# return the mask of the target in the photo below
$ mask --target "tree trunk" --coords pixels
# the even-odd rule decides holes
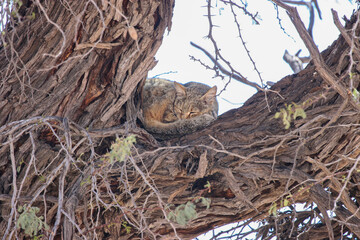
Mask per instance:
[[[16,138],[15,150],[16,166],[24,167],[18,171],[18,181],[24,177],[26,166],[30,161],[30,154],[27,150],[32,146],[28,133],[30,129],[25,130],[25,135],[19,136],[9,128],[15,125],[6,125],[22,119],[32,119],[37,116],[49,116],[64,117],[84,128],[101,129],[108,127],[123,126],[126,122],[129,129],[134,126],[137,114],[134,103],[134,95],[139,83],[146,78],[148,71],[154,67],[156,63],[154,56],[160,46],[166,28],[170,29],[174,0],[164,0],[134,1],[122,0],[100,1],[27,1],[19,8],[12,8],[16,15],[10,22],[5,30],[6,34],[1,36],[0,63],[1,82],[0,87],[0,123],[1,129],[0,138],[2,143],[6,143],[12,137]],[[62,160],[51,161],[57,153],[56,145],[57,141],[49,128],[43,125],[47,120],[42,118],[38,121],[40,129],[34,132],[36,141],[36,165],[41,172],[45,165],[50,173]],[[13,193],[11,162],[9,151],[12,148],[5,144],[0,150],[0,191],[2,198],[6,199],[4,207],[9,205],[7,197]],[[32,169],[23,186],[20,196],[33,196],[42,183],[36,180],[40,174]],[[2,207],[0,232],[4,234],[9,218],[9,208]],[[59,125],[58,118],[52,118],[51,124]]]
[[[162,36],[171,19],[173,1],[114,1],[97,3],[98,8],[91,2],[74,1],[66,5],[62,1],[36,2],[28,1],[17,11],[23,18],[7,29],[0,55],[0,70],[2,77],[0,92],[0,139],[2,143],[0,151],[0,192],[1,208],[0,231],[7,236],[24,236],[24,229],[13,232],[15,220],[22,215],[13,210],[25,204],[39,207],[50,229],[40,231],[50,238],[61,235],[65,239],[75,238],[130,239],[137,237],[149,239],[172,238],[190,239],[217,226],[244,220],[256,221],[264,219],[269,223],[268,231],[276,225],[276,237],[291,238],[312,236],[312,239],[335,238],[350,231],[360,238],[359,188],[358,184],[360,176],[357,165],[359,160],[359,113],[352,102],[351,94],[345,99],[323,80],[312,63],[300,73],[286,77],[274,85],[269,92],[258,92],[240,108],[232,110],[222,115],[210,126],[198,132],[160,143],[136,125],[139,98],[136,92],[140,82],[146,78],[147,71],[155,65],[154,56],[161,43]],[[328,66],[342,81],[338,83],[348,87],[349,47],[341,36],[322,56]],[[108,152],[115,135],[125,136],[134,133],[138,142],[131,154],[122,161],[114,163],[100,157]],[[306,111],[306,118],[291,120],[290,128],[286,130],[281,120],[274,118],[276,112],[286,109],[286,104]],[[171,216],[181,216],[174,209],[187,203],[195,203],[197,216],[185,225],[180,224]],[[277,216],[268,214],[284,205],[307,202],[317,204],[308,212],[278,212]],[[302,228],[297,220],[313,218],[316,213],[322,221]],[[351,78],[355,87],[359,86],[358,70],[356,65],[352,70]],[[198,199],[211,199],[210,208],[203,206]],[[330,219],[326,210],[334,210],[335,216]],[[347,28],[357,21],[353,17]],[[36,19],[29,17],[33,11]],[[132,146],[124,141],[122,146]]]

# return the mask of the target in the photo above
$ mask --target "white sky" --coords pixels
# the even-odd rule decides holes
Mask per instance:
[[[203,47],[213,54],[213,49],[209,39],[204,38],[208,32],[207,10],[205,0],[176,0],[172,29],[169,34],[164,37],[163,43],[156,56],[159,61],[156,67],[149,73],[149,77],[172,71],[177,73],[167,74],[160,77],[184,83],[192,81],[201,82],[211,86],[216,85],[220,91],[228,80],[223,81],[218,78],[213,79],[214,72],[207,70],[197,62],[190,61],[189,54],[213,66],[211,62],[204,53],[190,45],[190,40]],[[253,13],[259,12],[261,18],[260,25],[253,25],[252,20],[239,12],[239,21],[241,25],[242,34],[264,80],[276,82],[285,76],[292,73],[291,67],[281,59],[286,48],[292,55],[302,48],[301,56],[307,56],[307,52],[286,13],[279,7],[282,24],[287,32],[291,37],[287,36],[280,28],[273,4],[267,0],[248,1],[248,9]],[[215,28],[214,36],[217,40],[223,55],[237,70],[251,81],[260,83],[258,76],[247,56],[238,35],[231,12],[228,7],[223,5],[220,1],[213,0],[213,5],[218,4],[213,9],[213,21],[220,28]],[[315,41],[321,51],[327,48],[338,37],[339,33],[333,22],[330,9],[333,8],[338,11],[339,17],[346,15],[349,19],[352,11],[356,8],[356,4],[352,4],[349,0],[318,0],[323,20],[319,19],[316,12],[315,25],[313,31]],[[236,81],[232,80],[225,92],[218,96],[220,114],[230,109],[240,107],[249,97],[255,93],[254,89]],[[306,7],[297,7],[306,27],[308,24],[308,12]]]

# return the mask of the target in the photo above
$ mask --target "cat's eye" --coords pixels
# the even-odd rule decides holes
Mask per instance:
[[[188,115],[188,117],[192,118],[193,117],[197,116],[198,115],[197,112],[189,112]]]

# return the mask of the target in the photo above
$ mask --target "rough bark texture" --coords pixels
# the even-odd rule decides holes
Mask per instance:
[[[190,239],[217,226],[244,220],[265,220],[276,225],[277,237],[307,239],[310,235],[313,239],[336,238],[349,231],[360,237],[359,186],[358,158],[359,154],[359,112],[350,104],[351,98],[344,99],[321,79],[312,63],[300,73],[286,77],[272,87],[275,92],[259,93],[248,100],[243,107],[229,111],[204,130],[159,144],[136,125],[136,88],[155,63],[153,57],[160,44],[165,28],[170,26],[173,1],[114,1],[110,3],[116,5],[127,18],[120,17],[110,5],[97,9],[91,2],[72,1],[67,9],[60,0],[42,3],[47,15],[60,26],[66,36],[65,40],[56,26],[46,21],[45,15],[34,2],[27,2],[24,17],[35,10],[36,20],[25,20],[16,26],[16,34],[11,34],[14,29],[9,29],[8,35],[14,37],[10,46],[0,48],[0,70],[2,77],[0,92],[1,157],[0,162],[0,232],[6,232],[12,207],[28,203],[39,207],[54,235],[69,239],[77,236],[92,239],[96,234],[100,239],[171,238]],[[124,162],[106,165],[99,155],[106,153],[115,134],[125,135],[134,132],[140,141],[133,153]],[[342,85],[348,87],[349,47],[341,36],[322,56],[331,70],[340,77]],[[168,219],[169,213],[176,206],[190,202],[200,196],[211,199],[210,209],[196,203],[197,217],[185,226]],[[278,222],[269,213],[269,209],[276,203],[278,207],[285,198],[292,203],[317,203],[316,212],[280,213]],[[305,119],[293,120],[289,129],[285,129],[280,119],[275,119],[274,114],[290,103],[302,104],[307,115]],[[294,222],[315,215],[322,221],[301,230]],[[355,88],[359,85],[358,68],[354,65],[352,78]],[[134,40],[126,33],[133,26],[139,37]],[[325,210],[333,210],[336,216],[330,220]],[[208,181],[211,186],[211,192],[203,187]],[[13,186],[16,171],[17,191]],[[280,221],[281,216],[295,221]],[[80,48],[97,42],[98,46]],[[50,231],[43,231],[46,236],[52,236]],[[121,127],[94,131],[114,126]],[[18,195],[15,202],[13,195],[14,191]],[[14,122],[23,119],[30,120]]]
[[[39,115],[48,116],[65,116],[83,126],[102,127],[119,125],[125,113],[122,107],[134,91],[139,82],[146,78],[147,73],[155,64],[154,56],[160,45],[165,29],[170,26],[171,21],[173,1],[112,1],[106,6],[99,1],[97,6],[87,1],[72,2],[67,8],[65,3],[47,1],[43,2],[44,13],[34,3],[28,1],[24,15],[28,16],[33,11],[37,17],[33,20],[25,20],[17,26],[15,34],[9,29],[9,38],[4,39],[10,46],[1,49],[0,69],[2,74],[1,109],[0,124]],[[138,40],[132,40],[127,30],[131,27],[135,28],[138,35]],[[50,18],[56,26],[48,22],[46,17]],[[117,11],[122,11],[123,17]],[[118,10],[114,8],[115,3]]]
[[[166,28],[170,29],[174,0],[130,1],[126,0],[96,1],[24,1],[20,9],[16,10],[18,18],[12,19],[3,37],[0,52],[0,126],[5,127],[1,133],[2,142],[8,141],[6,124],[17,120],[26,119],[36,116],[52,116],[65,117],[85,128],[100,129],[117,126],[134,126],[137,114],[133,100],[133,96],[140,82],[146,78],[147,72],[157,64],[154,57],[161,43]],[[41,142],[36,142],[36,154],[40,169],[48,164],[50,170],[60,163],[51,161],[56,154],[57,149],[52,149],[54,139],[50,130],[46,128],[36,132]],[[11,194],[12,173],[10,164],[9,146],[0,147],[0,194]],[[30,160],[28,149],[32,146],[28,136],[24,136],[15,146],[17,165],[22,158],[25,162]],[[38,175],[32,171],[22,189],[27,189],[21,195],[32,196],[39,186],[35,179]],[[1,215],[0,232],[4,232],[9,214],[9,209],[1,206]],[[18,180],[25,174],[20,170]]]

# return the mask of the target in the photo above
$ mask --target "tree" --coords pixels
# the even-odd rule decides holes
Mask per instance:
[[[63,239],[81,238],[86,239],[131,239],[135,237],[147,239],[188,239],[219,226],[234,222],[245,221],[239,228],[261,219],[264,224],[257,229],[259,237],[330,239],[360,237],[358,145],[359,107],[359,77],[357,67],[359,56],[356,38],[359,31],[358,11],[344,26],[335,21],[342,35],[328,50],[320,54],[309,33],[305,28],[295,8],[282,1],[273,0],[278,6],[285,8],[311,54],[312,60],[306,68],[297,74],[286,77],[267,90],[264,86],[255,86],[259,91],[240,108],[232,110],[222,115],[209,127],[198,132],[160,143],[141,127],[139,90],[148,71],[156,64],[154,57],[166,28],[170,28],[174,1],[28,1],[5,3],[3,10],[9,18],[1,36],[0,63],[1,80],[0,97],[0,169],[1,209],[0,228],[4,239],[29,236],[53,239],[61,235]],[[294,203],[307,203],[307,207],[299,212],[294,207]],[[215,70],[221,66],[215,57]],[[240,81],[244,79],[232,69]],[[334,11],[334,20],[339,19]]]

